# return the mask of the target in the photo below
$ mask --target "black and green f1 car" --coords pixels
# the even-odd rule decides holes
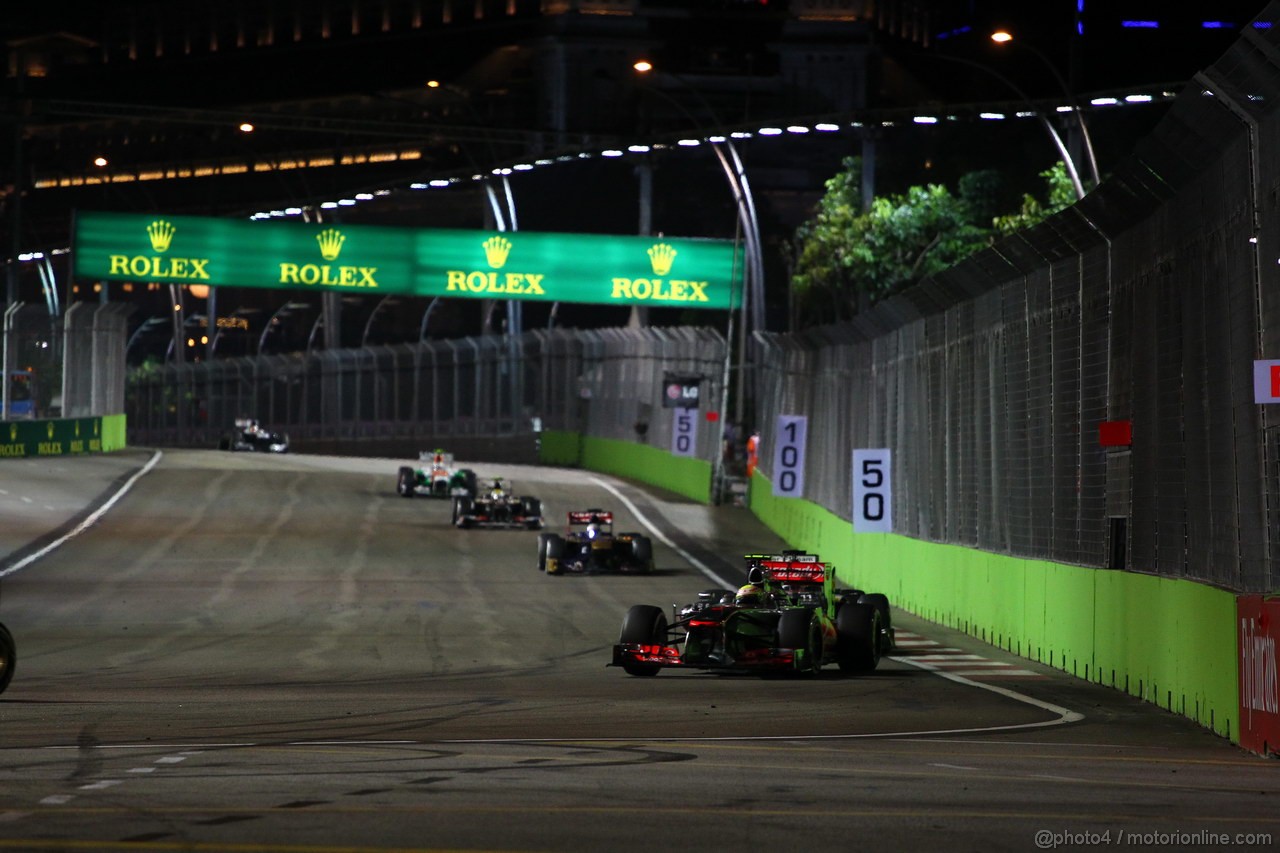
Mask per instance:
[[[749,672],[789,671],[814,675],[824,664],[835,663],[846,672],[873,671],[895,643],[886,596],[835,588],[835,569],[811,554],[788,552],[780,555],[747,555],[749,583],[738,590],[709,590],[699,594],[699,599],[681,609],[670,625],[662,607],[636,604],[627,611],[611,662],[633,676],[651,676],[668,667]]]

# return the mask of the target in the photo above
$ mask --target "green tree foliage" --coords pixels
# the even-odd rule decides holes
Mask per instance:
[[[1047,205],[1029,193],[1024,195],[1021,210],[1015,214],[994,217],[993,225],[995,232],[1001,237],[1033,226],[1049,216],[1067,207],[1076,201],[1075,189],[1062,161],[1056,161],[1053,166],[1040,173],[1048,185],[1048,200]]]
[[[826,182],[825,193],[812,218],[796,231],[791,282],[793,319],[797,327],[847,320],[870,305],[952,265],[988,245],[998,236],[1036,223],[1075,200],[1072,188],[1060,163],[1042,174],[1049,184],[1049,200],[1045,204],[1027,194],[1019,214],[996,216],[1000,184],[999,175],[992,171],[973,172],[961,178],[955,193],[939,183],[911,187],[904,193],[875,197],[868,210],[861,210],[860,167],[856,157],[845,160],[844,169]]]

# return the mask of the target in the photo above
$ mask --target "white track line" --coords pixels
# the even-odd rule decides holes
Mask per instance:
[[[32,554],[0,571],[0,578],[17,572],[40,559],[73,538],[79,535],[95,523],[121,499],[131,488],[137,480],[154,468],[163,455],[161,451],[156,450],[147,464],[127,480],[121,489],[71,531]]]
[[[620,500],[653,537],[677,552],[680,556],[714,582],[718,584],[723,588],[735,588],[739,585],[724,580],[716,574],[704,563],[677,545],[650,521],[630,500],[611,484],[598,478],[592,478],[593,482],[608,491]]]
[[[927,665],[916,664],[911,658],[892,656],[891,660],[919,668],[943,678],[961,684],[989,691],[1058,715],[1059,719],[1029,726],[1013,726],[1008,728],[1017,728],[1058,725],[1077,722],[1086,719],[1084,715],[1066,708],[1036,699],[1000,686],[971,680],[955,673],[934,669]]]

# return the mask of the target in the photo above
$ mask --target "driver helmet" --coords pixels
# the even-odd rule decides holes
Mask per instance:
[[[586,530],[586,534],[587,538],[593,540],[597,538],[599,534],[599,525],[593,522],[588,524]]]
[[[495,479],[492,484],[491,493],[492,497],[502,497],[504,493],[504,487],[502,481],[499,479]]]
[[[764,603],[764,589],[758,584],[750,583],[739,588],[734,598],[734,605],[737,607],[761,607]]]

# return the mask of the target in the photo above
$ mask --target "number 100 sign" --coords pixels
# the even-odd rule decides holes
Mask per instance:
[[[786,415],[779,415],[777,419],[773,473],[773,495],[780,497],[801,497],[804,493],[805,449],[807,433],[807,420],[806,416]]]
[[[887,533],[892,531],[891,449],[857,449],[853,451],[853,505],[852,509],[853,529],[855,533]]]

